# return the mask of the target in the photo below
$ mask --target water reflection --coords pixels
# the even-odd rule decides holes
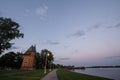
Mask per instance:
[[[104,77],[113,79],[118,80],[120,80],[120,68],[87,68],[83,69],[75,69],[74,72],[82,73],[92,75]]]

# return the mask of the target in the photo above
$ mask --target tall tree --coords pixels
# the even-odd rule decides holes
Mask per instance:
[[[0,53],[1,55],[3,51],[10,48],[14,43],[10,43],[10,41],[16,38],[21,38],[19,37],[23,38],[24,34],[20,32],[19,28],[19,24],[13,21],[9,18],[6,18],[0,17]]]
[[[38,52],[36,54],[36,67],[37,69],[42,68],[42,62],[43,64],[42,60],[43,62],[41,54]]]
[[[46,64],[48,68],[49,65],[49,68],[51,64],[52,66],[51,62],[55,60],[54,59],[52,52],[48,51],[50,50],[44,49],[40,51],[42,52],[40,53],[38,53],[37,56],[37,62],[36,60],[37,64],[36,62],[37,68],[44,68],[45,64],[45,60],[47,64]],[[49,56],[46,55],[49,54]],[[47,62],[46,60],[47,57]]]
[[[0,67],[3,68],[15,68],[19,69],[21,66],[21,65],[23,58],[23,54],[19,52],[15,53],[16,52],[9,52],[5,54],[0,57]]]

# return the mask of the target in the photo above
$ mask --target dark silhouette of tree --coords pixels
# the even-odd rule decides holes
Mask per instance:
[[[5,54],[0,57],[0,67],[3,68],[11,68],[18,69],[22,66],[21,65],[23,58],[23,54],[19,52],[15,53],[13,52],[9,52]]]
[[[23,59],[23,53],[19,52],[17,52],[15,57],[15,61],[14,59],[16,66],[15,64],[15,68],[20,69]]]
[[[51,66],[51,62],[55,60],[54,59],[52,52],[46,49],[42,50],[42,53],[40,54],[43,54],[44,64],[45,66],[45,61],[47,57],[47,67],[50,67]],[[48,54],[49,54],[49,55],[48,56]]]
[[[49,66],[49,69],[52,64],[52,61],[54,61],[54,58],[52,52],[48,51],[50,50],[44,49],[40,51],[42,52],[41,53],[37,53],[36,58],[36,68],[44,68],[46,59],[47,57],[47,69]],[[46,55],[49,54],[49,56]]]
[[[38,51],[36,54],[36,68],[38,69],[42,68],[42,57],[40,53]]]
[[[13,21],[9,18],[6,18],[0,17],[0,53],[1,55],[3,51],[10,48],[14,43],[10,43],[10,41],[16,38],[21,38],[19,37],[23,38],[24,34],[22,33],[20,33],[19,26],[19,24]]]

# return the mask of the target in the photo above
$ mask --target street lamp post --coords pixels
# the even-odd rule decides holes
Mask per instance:
[[[46,70],[47,60],[47,56],[51,55],[48,53],[46,53],[45,58],[45,63],[44,70],[44,74],[46,74]]]
[[[51,60],[50,63],[50,67],[49,71],[51,71],[53,60]]]

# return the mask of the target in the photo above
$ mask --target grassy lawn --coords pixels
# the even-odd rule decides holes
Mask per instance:
[[[46,75],[43,73],[45,71],[41,69],[39,70],[29,71],[15,70],[0,70],[0,80],[39,80]],[[47,72],[48,72],[48,71],[47,70]]]
[[[1,75],[8,73],[12,73],[17,72],[15,73],[20,72],[24,72],[21,70],[0,70],[0,74],[3,74]]]
[[[59,80],[111,80],[113,79],[109,79],[95,76],[88,75],[79,73],[72,72],[67,70],[58,70],[57,72]]]

